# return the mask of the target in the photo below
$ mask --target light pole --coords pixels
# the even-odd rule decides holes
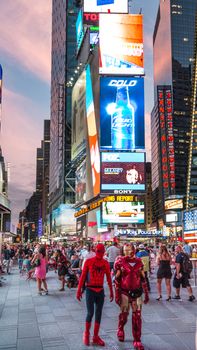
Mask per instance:
[[[21,219],[22,220],[21,225],[21,242],[23,245],[24,235],[24,216],[22,216]]]

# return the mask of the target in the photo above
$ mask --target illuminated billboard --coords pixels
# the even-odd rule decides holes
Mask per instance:
[[[61,204],[59,207],[52,211],[52,231],[57,233],[61,233],[65,232],[72,233],[76,231],[76,220],[74,216],[75,212],[75,211],[70,204]]]
[[[145,153],[123,152],[101,152],[101,193],[127,194],[145,191]]]
[[[165,210],[181,209],[183,209],[183,199],[168,199],[170,200],[165,200]]]
[[[138,75],[144,75],[144,64],[143,31],[143,15],[138,15],[104,14],[100,14],[99,19],[100,52],[99,69],[99,74]]]
[[[86,102],[87,120],[88,138],[89,142],[90,156],[92,172],[93,192],[95,197],[100,191],[100,155],[98,143],[98,138],[96,122],[94,104],[93,93],[90,66],[88,65],[86,69]]]
[[[86,200],[86,160],[84,160],[81,165],[77,168],[75,175],[75,203],[78,203]]]
[[[144,202],[105,202],[103,203],[102,204],[102,220],[103,224],[123,224],[121,223],[128,224],[144,224],[145,213],[144,212]]]
[[[83,40],[84,33],[83,28],[83,17],[82,10],[80,10],[77,18],[76,25],[76,31],[77,47],[77,52],[80,48]]]
[[[84,12],[106,13],[110,12],[113,13],[128,13],[128,0],[84,0]]]
[[[144,78],[112,77],[101,77],[100,80],[100,145],[101,149],[122,150],[143,149],[145,148],[144,133]]]
[[[169,214],[166,214],[166,223],[175,222],[179,221],[178,220],[178,216],[177,213],[173,213]]]
[[[73,159],[77,157],[80,153],[86,149],[86,132],[85,128],[86,122],[85,124],[86,112],[86,77],[85,70],[80,76],[73,88],[72,93],[72,140],[71,159]]]

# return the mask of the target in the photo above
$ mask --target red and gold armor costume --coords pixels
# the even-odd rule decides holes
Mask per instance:
[[[117,258],[114,265],[114,268],[116,272],[115,287],[115,301],[120,307],[119,321],[117,335],[119,341],[124,341],[124,327],[127,322],[130,307],[131,305],[132,311],[132,331],[134,340],[133,344],[135,349],[139,350],[143,350],[144,348],[141,342],[141,329],[142,325],[141,314],[141,306],[139,302],[143,291],[145,295],[144,302],[145,303],[149,302],[148,292],[148,288],[144,276],[143,268],[143,264],[140,258],[135,258],[135,248],[131,245],[126,245],[125,248],[127,251],[127,255],[118,257]]]

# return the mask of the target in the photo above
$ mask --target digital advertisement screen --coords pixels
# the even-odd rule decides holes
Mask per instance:
[[[72,160],[76,158],[86,147],[86,131],[85,127],[86,123],[85,124],[86,112],[86,77],[85,70],[80,76],[76,83],[75,84],[72,91],[72,137],[71,158]]]
[[[95,197],[100,191],[100,155],[98,142],[98,138],[96,122],[94,103],[93,94],[92,82],[90,66],[89,64],[86,69],[86,101],[87,121],[88,135],[89,143],[90,155],[92,171],[92,175],[93,191]]]
[[[86,229],[87,221],[87,217],[88,216],[84,215],[82,216],[78,218],[77,217],[76,224],[76,231],[77,235],[83,238],[86,238]]]
[[[145,148],[144,132],[144,78],[108,77],[101,77],[100,80],[100,149],[122,150],[143,149]]]
[[[78,203],[86,200],[86,160],[84,160],[81,165],[77,168],[75,175],[75,202]]]
[[[97,32],[93,32],[95,31],[91,32],[90,30],[90,45],[93,46],[94,46],[98,43],[99,39],[99,33]]]
[[[166,200],[165,203],[165,210],[179,209],[183,209],[183,199],[169,199],[171,200]]]
[[[166,221],[167,223],[172,222],[177,222],[178,220],[178,215],[175,213],[171,214],[166,214]]]
[[[101,152],[101,193],[114,193],[116,194],[121,193],[123,194],[135,192],[141,192],[145,191],[145,153],[123,152]]]
[[[102,74],[135,75],[144,75],[144,58],[143,35],[143,16],[139,15],[123,14],[125,15],[117,14],[100,14],[99,19],[100,35],[100,50],[99,73]]]
[[[77,18],[76,25],[76,32],[77,46],[77,50],[79,50],[82,43],[84,34],[83,29],[83,16],[82,11],[80,11]]]
[[[103,203],[102,204],[102,220],[104,224],[108,224],[112,223],[117,224],[121,223],[130,224],[144,224],[144,202],[105,202]]]
[[[128,13],[128,0],[84,0],[84,12],[93,12],[102,13],[107,12],[118,13]]]
[[[74,216],[75,212],[75,209],[72,208],[72,205],[68,204],[61,204],[57,209],[53,210],[52,215],[52,231],[55,232],[68,232],[75,231],[76,229],[76,220]]]

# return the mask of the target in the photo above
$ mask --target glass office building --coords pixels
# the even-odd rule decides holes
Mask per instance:
[[[153,153],[158,150],[157,157],[153,154],[153,168],[158,166],[158,157],[162,160],[162,149],[160,139],[159,123],[155,119],[160,118],[157,107],[158,103],[158,86],[167,86],[171,87],[172,95],[172,115],[175,173],[175,190],[173,194],[186,196],[189,150],[191,130],[191,103],[193,95],[192,82],[193,84],[195,55],[196,48],[195,41],[197,0],[161,0],[158,11],[155,27],[153,40],[154,48],[154,76],[155,98],[155,106],[153,111],[152,120],[152,145]],[[160,203],[160,209],[156,211],[162,213],[165,196],[165,191],[159,191],[158,186],[161,181],[154,176],[162,178],[162,162],[160,162],[160,167],[158,172],[153,172],[153,195],[155,203]]]
[[[51,115],[50,134],[51,138],[50,155],[49,195],[49,205],[50,215],[61,203],[72,202],[74,195],[70,187],[65,185],[65,179],[66,167],[70,160],[71,138],[71,87],[67,86],[68,79],[71,79],[76,68],[77,62],[75,57],[76,49],[76,40],[75,25],[78,9],[73,5],[73,1],[69,0],[53,0],[52,7],[52,50],[51,87]]]

